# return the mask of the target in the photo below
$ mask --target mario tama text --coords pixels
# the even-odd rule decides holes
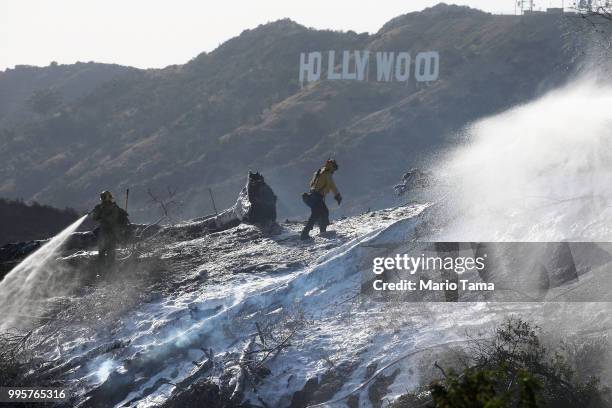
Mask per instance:
[[[300,84],[319,81],[324,79],[331,80],[345,80],[407,83],[412,77],[417,82],[430,82],[438,80],[440,67],[440,54],[436,51],[427,51],[414,54],[407,51],[381,51],[375,52],[367,50],[357,51],[341,51],[337,53],[333,50],[325,52],[320,51],[304,52],[300,53],[299,62],[299,78]]]
[[[474,292],[495,291],[495,283],[489,282],[475,281],[472,276],[482,271],[486,268],[487,255],[479,256],[427,256],[423,254],[417,257],[406,254],[397,254],[392,257],[375,257],[372,262],[372,271],[375,277],[371,282],[374,292],[389,291],[406,291],[410,292],[427,291],[439,292],[456,291],[469,291]],[[387,279],[391,276],[394,277],[403,276],[407,279]],[[437,275],[437,280],[428,276]]]

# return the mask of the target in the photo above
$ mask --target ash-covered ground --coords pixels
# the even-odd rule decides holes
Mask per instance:
[[[66,278],[78,279],[79,284],[62,296],[49,299],[31,337],[52,340],[41,342],[36,351],[41,362],[37,375],[63,381],[73,394],[70,404],[85,407],[133,406],[137,407],[228,406],[306,407],[322,403],[327,406],[377,406],[421,385],[433,374],[431,355],[463,344],[471,336],[485,335],[487,329],[510,315],[523,316],[563,336],[584,335],[611,326],[610,303],[445,303],[379,302],[362,293],[362,273],[371,269],[371,256],[393,253],[394,248],[415,240],[427,225],[431,205],[416,204],[368,213],[334,222],[332,236],[303,242],[298,238],[302,224],[290,222],[266,226],[242,224],[221,232],[198,235],[184,233],[189,225],[178,225],[147,245],[123,249],[115,271],[100,271],[93,266],[94,253],[81,251],[59,260]]]

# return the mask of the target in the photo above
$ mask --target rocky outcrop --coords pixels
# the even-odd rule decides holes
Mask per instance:
[[[170,227],[166,227],[164,233],[171,235],[180,235],[190,237],[195,237],[206,233],[222,231],[236,226],[243,222],[251,224],[264,225],[274,224],[276,221],[276,205],[277,197],[271,188],[265,181],[262,174],[249,172],[246,185],[242,188],[234,205],[218,214],[195,219],[185,223]]]
[[[226,210],[220,214],[204,221],[208,228],[212,230],[220,230],[225,229],[229,226],[233,226],[243,222],[258,224],[272,223],[276,221],[276,203],[277,197],[266,182],[261,174],[249,172],[247,182],[245,186],[241,191],[234,206]]]

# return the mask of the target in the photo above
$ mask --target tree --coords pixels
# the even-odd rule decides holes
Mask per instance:
[[[567,28],[566,33],[566,37],[569,41],[566,42],[566,46],[580,63],[592,67],[606,66],[612,56],[612,0],[576,0],[573,5],[573,9],[574,13],[568,13],[564,20]]]
[[[497,408],[514,407],[533,408],[542,407],[559,408],[584,407],[601,408],[610,406],[610,390],[601,386],[595,375],[587,379],[577,378],[574,367],[569,364],[567,355],[560,349],[552,353],[542,344],[537,327],[520,319],[509,319],[496,328],[494,336],[490,339],[475,341],[470,348],[473,356],[473,363],[459,374],[452,372],[448,374],[442,370],[445,379],[431,383],[430,388],[434,408],[466,408],[470,407]]]
[[[575,6],[576,10],[586,19],[594,17],[612,22],[612,1],[608,0],[579,0]]]

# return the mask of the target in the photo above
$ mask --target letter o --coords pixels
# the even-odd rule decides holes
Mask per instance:
[[[418,82],[425,82],[434,81],[438,79],[439,75],[439,53],[436,51],[432,51],[428,52],[422,52],[418,54],[415,59],[415,77]]]

